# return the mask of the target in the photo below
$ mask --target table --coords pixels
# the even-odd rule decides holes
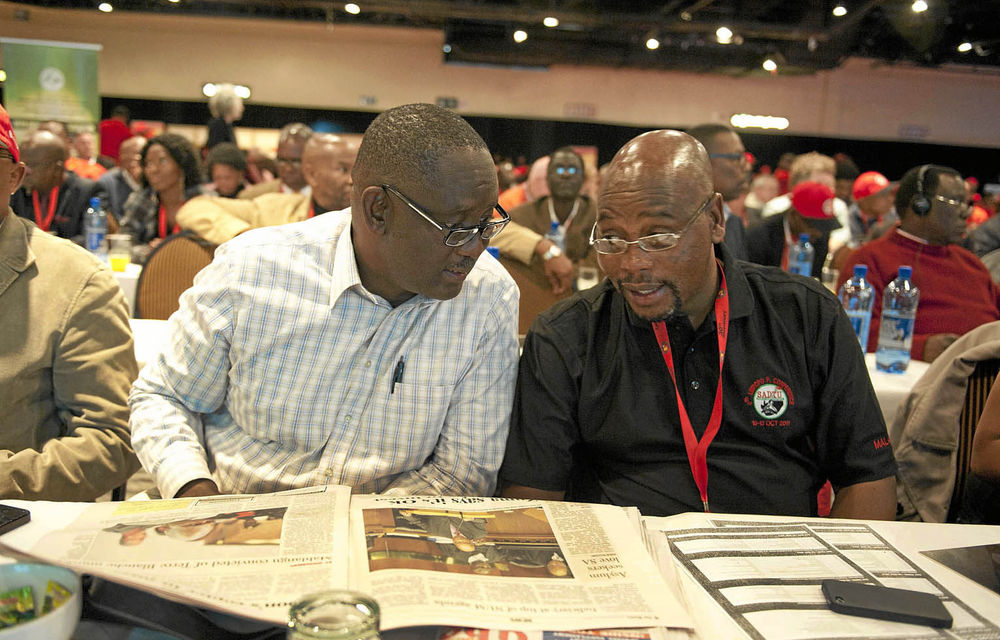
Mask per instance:
[[[887,427],[891,425],[898,409],[912,388],[928,369],[931,363],[916,360],[912,360],[904,373],[900,374],[887,373],[877,370],[874,353],[866,353],[865,358],[871,381],[879,402]]]
[[[135,356],[140,369],[153,359],[161,350],[168,340],[168,335],[167,331],[168,321],[151,319],[130,319],[129,323],[133,334]]]
[[[113,272],[116,279],[124,294],[130,310],[130,315],[134,314],[137,283],[143,266],[129,262],[124,272]]]

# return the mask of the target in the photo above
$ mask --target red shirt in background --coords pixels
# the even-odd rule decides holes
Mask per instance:
[[[132,135],[127,124],[117,119],[107,119],[99,122],[100,155],[109,157],[113,159],[117,162],[119,154],[119,150],[121,143]]]

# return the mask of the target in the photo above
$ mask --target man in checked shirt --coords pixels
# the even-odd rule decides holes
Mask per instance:
[[[350,208],[297,223],[248,231],[218,248],[213,263],[201,272],[169,321],[171,338],[165,350],[143,370],[130,395],[132,442],[163,497],[269,492],[317,484],[344,484],[361,493],[490,495],[494,490],[508,428],[517,359],[517,287],[498,262],[483,253],[489,239],[503,228],[509,218],[497,204],[497,179],[492,159],[481,137],[458,115],[433,105],[419,104],[392,108],[376,118],[366,132],[355,164]]]

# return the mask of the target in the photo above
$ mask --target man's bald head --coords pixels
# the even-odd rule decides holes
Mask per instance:
[[[687,316],[694,327],[700,326],[715,298],[718,283],[713,245],[723,242],[725,230],[721,198],[714,191],[712,166],[705,148],[691,136],[677,131],[659,130],[640,135],[625,145],[613,158],[601,187],[595,237],[605,242],[605,248],[595,245],[601,267],[637,317],[650,321]]]
[[[351,177],[357,153],[357,144],[354,140],[334,134],[316,133],[311,136],[302,153],[302,172],[306,182],[312,189],[312,198],[323,211],[330,211],[344,209],[350,204],[352,182]]]
[[[631,140],[617,152],[607,169],[601,188],[601,201],[609,194],[625,191],[640,191],[648,198],[662,198],[667,203],[679,203],[688,200],[702,200],[713,191],[713,177],[712,166],[705,148],[694,138],[682,132],[670,130],[659,130],[645,133]]]
[[[65,141],[58,136],[48,131],[38,130],[28,136],[27,140],[21,145],[21,158],[28,169],[24,182],[24,188],[29,191],[51,189],[61,184],[64,178],[63,171],[65,161],[68,156],[68,149]]]

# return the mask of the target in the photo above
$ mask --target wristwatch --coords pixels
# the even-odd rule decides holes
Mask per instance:
[[[562,255],[563,252],[557,245],[553,244],[543,253],[542,257],[545,262],[551,259]]]

